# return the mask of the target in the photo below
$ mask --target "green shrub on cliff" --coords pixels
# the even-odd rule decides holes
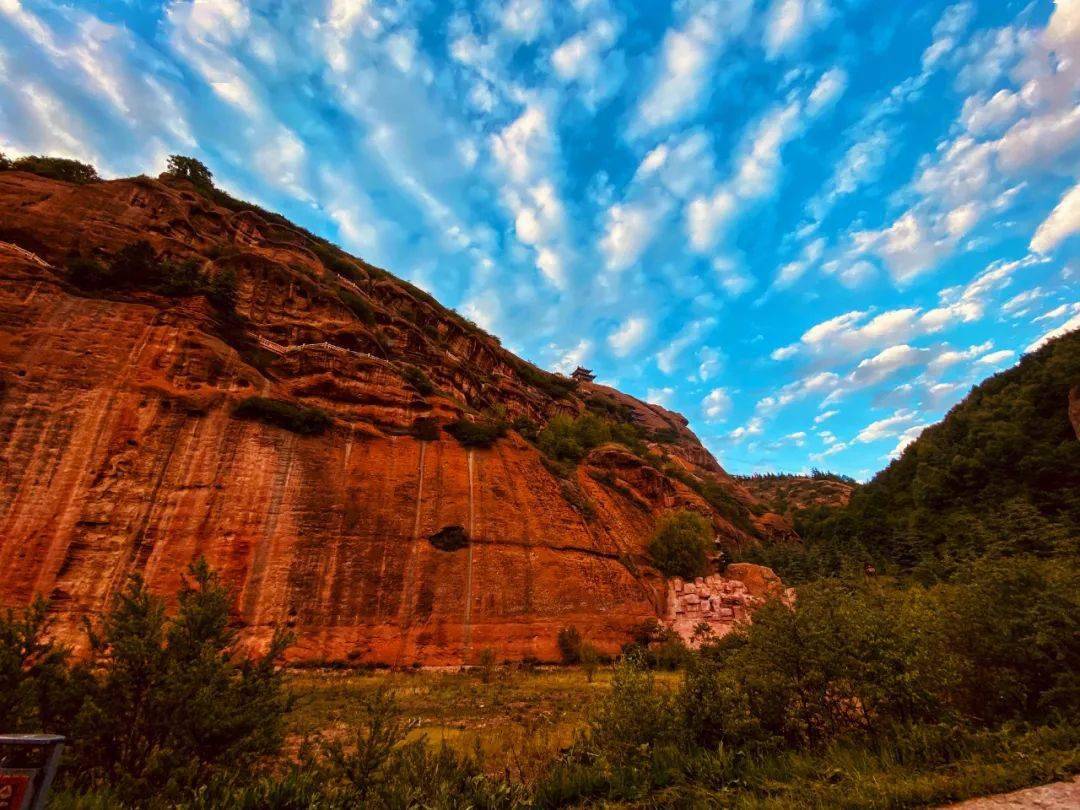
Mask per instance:
[[[303,435],[316,435],[324,433],[332,424],[332,418],[321,409],[299,405],[281,400],[258,396],[251,396],[242,401],[233,409],[233,415],[238,418],[259,420]]]
[[[648,551],[655,565],[667,576],[676,576],[688,580],[704,575],[708,569],[708,554],[714,545],[712,528],[701,514],[686,510],[681,510],[662,517],[648,544]]]
[[[95,182],[101,179],[93,166],[71,159],[38,155],[31,155],[13,159],[9,159],[0,153],[0,171],[9,170],[30,172],[51,179],[80,184]]]

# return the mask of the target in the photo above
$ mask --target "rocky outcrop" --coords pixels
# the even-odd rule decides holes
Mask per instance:
[[[778,599],[790,604],[794,597],[794,590],[785,589],[779,578],[768,568],[746,563],[730,564],[722,574],[715,574],[689,581],[675,578],[668,581],[665,623],[692,647],[697,647],[706,638],[720,638],[731,632],[739,623],[749,621],[754,611],[770,599]]]
[[[557,630],[573,623],[604,651],[617,651],[633,626],[667,611],[667,584],[650,565],[644,549],[657,517],[670,508],[693,508],[710,518],[721,546],[767,538],[785,524],[729,479],[678,415],[595,384],[575,389],[510,354],[494,339],[414,288],[264,212],[217,205],[188,185],[141,179],[70,185],[19,172],[0,174],[0,605],[24,605],[39,592],[51,599],[56,634],[77,645],[82,618],[97,616],[134,572],[160,594],[175,595],[188,563],[203,554],[235,590],[235,620],[246,643],[260,646],[278,624],[296,631],[292,659],[458,665],[490,646],[499,658],[557,659]],[[606,407],[639,425],[651,452],[648,460],[613,445],[597,449],[565,479],[514,429],[488,447],[465,447],[440,428],[455,420],[478,418],[496,407],[515,425],[541,425],[554,415]],[[235,312],[223,312],[202,295],[170,296],[137,285],[89,292],[72,282],[77,260],[107,261],[136,240],[147,240],[162,260],[194,262],[209,279],[228,271],[238,278]],[[233,414],[236,404],[253,394],[322,410],[330,417],[328,430],[308,436]],[[704,495],[710,486],[726,492],[726,512]]]

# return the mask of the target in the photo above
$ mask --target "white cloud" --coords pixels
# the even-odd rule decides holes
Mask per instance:
[[[861,443],[869,443],[896,436],[908,429],[917,419],[919,414],[909,408],[895,412],[892,416],[873,422],[860,431],[854,440]]]
[[[762,434],[764,429],[764,420],[760,416],[756,416],[749,419],[746,424],[733,430],[728,434],[730,439],[734,441],[739,442],[748,437]]]
[[[825,0],[774,0],[767,14],[764,45],[767,56],[772,59],[795,48],[816,28],[828,20],[832,11]]]
[[[837,410],[828,410],[816,415],[813,421],[815,425],[820,424],[831,418],[840,412]],[[820,435],[824,436],[824,432]]]
[[[607,212],[604,234],[600,242],[600,248],[605,257],[605,263],[608,270],[617,272],[629,267],[639,259],[651,240],[655,218],[645,204],[614,204]]]
[[[1024,109],[1021,94],[1003,88],[988,98],[978,94],[966,98],[961,114],[961,120],[965,128],[972,134],[978,136],[997,134],[1015,121]]]
[[[834,67],[823,74],[809,95],[807,102],[807,113],[812,116],[817,115],[831,107],[836,102],[846,89],[848,81],[847,73],[842,68]]]
[[[1050,214],[1038,227],[1031,241],[1030,249],[1042,254],[1050,253],[1067,239],[1080,232],[1080,184],[1076,184],[1068,191]]]
[[[664,36],[658,61],[659,69],[638,107],[634,130],[646,131],[674,124],[699,106],[707,89],[713,68],[728,41],[742,35],[750,19],[753,5],[752,0],[717,0],[698,4],[678,26],[669,30]]]
[[[1001,310],[1014,318],[1022,316],[1028,312],[1031,304],[1038,300],[1046,295],[1045,291],[1038,287],[1024,291],[1012,297],[1001,306]]]
[[[1080,329],[1080,312],[1059,326],[1046,332],[1026,348],[1025,352],[1029,353],[1036,350],[1052,339],[1060,336],[1077,329]]]
[[[681,356],[686,349],[700,341],[706,332],[714,326],[717,321],[713,318],[705,318],[692,321],[682,328],[676,337],[664,348],[657,352],[656,361],[658,369],[665,374],[672,374],[675,370]]]
[[[997,365],[1013,357],[1016,353],[1011,350],[1001,350],[984,355],[975,362],[985,365]]]
[[[646,401],[652,403],[666,407],[670,406],[675,393],[675,389],[671,387],[665,387],[661,388],[648,388],[646,396]]]
[[[551,159],[554,151],[554,137],[546,110],[537,103],[526,107],[518,118],[500,132],[492,136],[491,144],[492,152],[498,162],[504,167],[511,178],[518,182],[529,182],[541,174]]]
[[[583,365],[592,348],[591,341],[583,338],[572,348],[563,350],[553,345],[548,347],[559,356],[553,367],[555,371],[568,375],[579,366]]]
[[[904,449],[917,439],[926,428],[931,425],[928,423],[911,426],[901,433],[897,443],[893,450],[887,455],[891,459],[899,457],[902,453]]]
[[[509,0],[503,4],[500,19],[503,29],[515,37],[525,42],[533,42],[548,23],[548,6],[545,0]]]
[[[1080,312],[1080,302],[1070,304],[1062,304],[1033,319],[1034,323],[1045,320],[1053,320],[1063,316],[1070,312]]]
[[[850,382],[863,386],[875,384],[888,378],[901,369],[916,365],[923,361],[929,350],[923,349],[917,349],[905,344],[888,347],[872,357],[862,360],[848,378]]]
[[[649,334],[650,326],[649,322],[646,318],[638,316],[629,317],[613,331],[608,335],[608,343],[614,354],[619,357],[624,357],[642,344]]]
[[[724,388],[720,387],[712,390],[702,401],[702,407],[706,420],[712,422],[721,422],[725,421],[730,412],[732,405],[732,401],[729,392]]]
[[[951,367],[958,364],[972,359],[992,349],[992,342],[988,342],[982,344],[970,346],[967,350],[960,351],[949,349],[942,350],[927,364],[926,375],[932,378],[938,376]]]
[[[724,360],[723,354],[718,350],[709,346],[705,346],[700,349],[698,353],[698,358],[700,362],[698,369],[698,376],[703,383],[714,377],[721,370]]]

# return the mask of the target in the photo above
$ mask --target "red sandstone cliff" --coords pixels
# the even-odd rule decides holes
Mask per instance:
[[[555,658],[557,629],[573,623],[602,648],[617,649],[634,623],[666,613],[668,590],[643,553],[647,537],[661,511],[686,506],[709,516],[722,544],[791,531],[723,471],[678,415],[595,384],[553,396],[549,377],[501,348],[496,341],[408,284],[333,249],[271,214],[215,204],[187,184],[138,178],[75,186],[20,172],[0,172],[0,604],[19,605],[41,592],[52,600],[58,634],[74,641],[80,617],[97,614],[132,572],[142,573],[155,591],[173,594],[188,563],[203,554],[237,591],[236,617],[251,644],[265,639],[275,624],[289,624],[298,635],[293,658],[454,665],[487,646],[500,657]],[[467,449],[446,433],[428,442],[412,437],[419,416],[444,424],[494,406],[541,425],[558,412],[577,413],[599,404],[629,413],[650,441],[651,464],[615,444],[595,449],[565,480],[553,473],[536,448],[513,430],[488,449]],[[148,240],[162,260],[194,259],[209,278],[230,269],[238,276],[236,315],[226,317],[202,296],[163,296],[137,287],[88,293],[71,283],[76,258],[106,260],[137,240]],[[232,415],[237,401],[254,394],[320,407],[334,419],[324,435],[306,436]],[[462,525],[470,539],[464,548],[442,551],[428,539],[441,528]],[[425,397],[404,376],[409,366],[422,370],[437,391]],[[345,290],[371,311],[365,319],[343,303]]]

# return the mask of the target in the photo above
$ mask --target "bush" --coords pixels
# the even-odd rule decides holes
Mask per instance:
[[[655,566],[667,576],[690,580],[705,574],[708,569],[708,554],[714,545],[712,528],[702,515],[686,510],[680,510],[662,518],[648,544],[648,551]]]
[[[146,289],[165,296],[180,297],[204,294],[213,306],[230,315],[235,307],[238,284],[235,271],[225,268],[211,278],[203,272],[197,260],[193,258],[177,261],[159,259],[151,244],[142,239],[121,249],[107,265],[93,258],[78,257],[67,266],[72,282],[86,290],[125,289]]]
[[[30,172],[51,179],[80,184],[95,182],[101,180],[93,166],[74,160],[63,158],[35,155],[27,156],[10,160],[0,154],[0,170],[12,170]]]
[[[580,633],[574,625],[562,628],[558,633],[557,638],[557,643],[563,663],[569,665],[580,663],[583,641]]]
[[[347,289],[341,289],[338,294],[341,301],[360,321],[368,325],[373,325],[376,321],[375,311],[366,298]]]
[[[163,600],[151,595],[142,580],[134,575],[114,601],[99,627],[90,630],[91,661],[70,667],[66,651],[47,640],[46,606],[40,599],[19,618],[10,612],[0,619],[0,705],[7,729],[34,732],[57,732],[69,737],[61,777],[73,788],[110,799],[79,806],[146,806],[152,802],[175,802],[227,774],[250,773],[268,756],[280,751],[284,716],[291,706],[276,665],[290,638],[275,632],[266,655],[252,659],[239,655],[229,613],[232,597],[201,558],[190,567],[179,594],[177,616],[166,618]]]
[[[404,379],[419,393],[424,396],[429,396],[436,393],[437,389],[424,372],[415,366],[407,366],[403,373]]]
[[[605,443],[614,442],[622,444],[638,454],[645,453],[635,425],[609,422],[594,414],[588,412],[575,417],[558,414],[537,435],[537,445],[544,454],[556,461],[566,463],[577,463],[592,449]]]
[[[332,424],[332,418],[321,409],[294,404],[286,401],[258,396],[251,396],[242,401],[233,409],[233,415],[238,418],[259,420],[291,431],[303,435],[318,435],[324,433]]]
[[[447,425],[445,429],[449,433],[463,445],[471,447],[487,447],[506,434],[508,427],[504,420],[489,418],[481,418],[474,421],[466,419],[461,419]]]
[[[85,704],[74,724],[75,780],[84,786],[106,783],[133,804],[205,785],[215,773],[251,767],[281,747],[284,714],[290,707],[276,665],[290,638],[277,632],[265,656],[255,659],[239,658],[229,614],[231,596],[203,559],[192,565],[181,589],[177,617],[166,619],[163,602],[149,593],[140,577],[133,577],[90,641],[96,655],[95,676]]]

